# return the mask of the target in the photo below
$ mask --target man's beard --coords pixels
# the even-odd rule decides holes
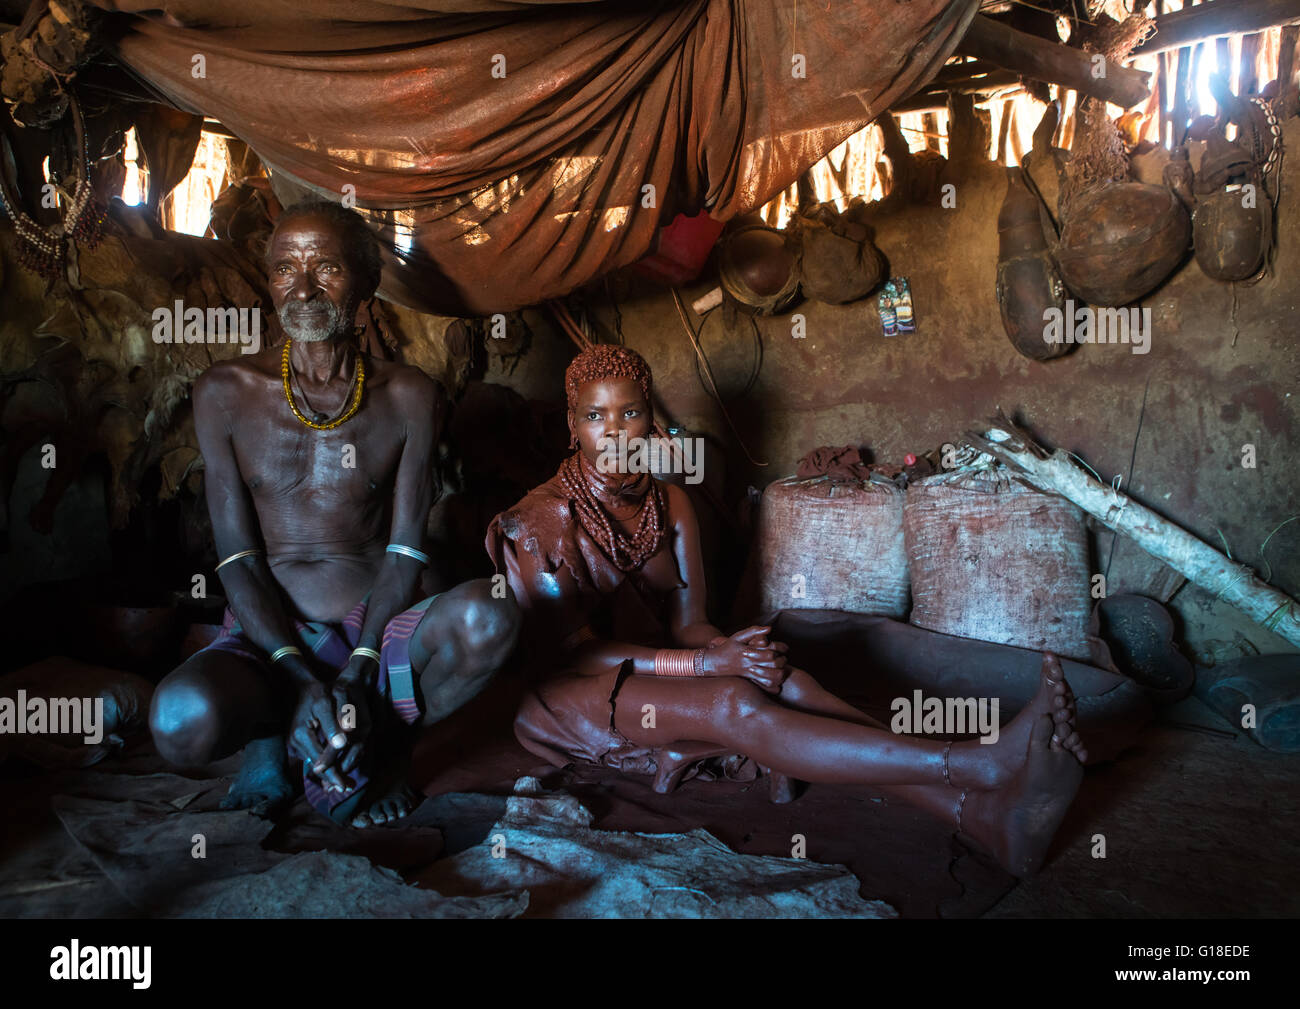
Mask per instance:
[[[279,312],[281,325],[290,339],[306,343],[327,341],[342,333],[345,313],[331,301],[319,301],[312,304],[292,302],[284,306]],[[325,311],[312,311],[317,307]]]

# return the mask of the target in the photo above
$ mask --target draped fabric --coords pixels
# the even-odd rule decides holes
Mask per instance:
[[[961,40],[979,0],[650,0],[641,3],[507,0],[312,0],[173,0],[161,11],[156,0],[90,0],[112,13],[113,55],[171,104],[218,119],[267,161],[281,191],[305,188],[338,198],[348,194],[380,226],[391,253],[381,294],[414,308],[461,316],[511,310],[565,293],[652,250],[658,227],[703,209],[719,221],[758,208],[847,137],[930,78]]]

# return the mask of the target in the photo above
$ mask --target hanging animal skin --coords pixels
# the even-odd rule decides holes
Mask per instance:
[[[1191,224],[1185,207],[1167,187],[1133,182],[1108,185],[1085,193],[1073,201],[1067,212],[1055,256],[1061,274],[1071,292],[1095,306],[1121,307],[1141,298],[1162,283],[1182,261],[1190,244]]]
[[[1073,345],[1064,343],[1048,343],[1044,338],[1045,314],[1049,308],[1065,311],[1066,291],[1049,249],[1045,234],[1040,200],[1027,188],[1021,168],[1008,168],[1008,190],[998,219],[999,253],[997,272],[997,295],[1004,329],[1013,346],[1023,355],[1038,360],[1048,360],[1068,352]]]
[[[1269,173],[1275,171],[1281,148],[1281,129],[1269,103],[1256,99],[1242,100],[1232,93],[1225,78],[1217,75],[1210,84],[1222,113],[1206,137],[1207,144],[1195,186],[1197,203],[1193,218],[1193,241],[1196,261],[1207,277],[1224,282],[1244,281],[1255,275],[1262,267],[1273,240],[1273,206],[1269,189]],[[1224,129],[1228,121],[1238,126],[1237,140],[1228,142]]]
[[[1254,193],[1239,186],[1233,187],[1199,198],[1193,218],[1193,238],[1196,261],[1206,276],[1219,281],[1230,282],[1247,280],[1261,270],[1268,249],[1272,243],[1272,206],[1266,198],[1257,198]]]

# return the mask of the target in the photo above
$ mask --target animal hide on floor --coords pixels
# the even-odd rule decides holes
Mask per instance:
[[[802,859],[738,855],[706,831],[696,829],[684,834],[648,834],[592,829],[593,816],[573,795],[543,792],[537,778],[520,778],[502,816],[479,843],[435,864],[418,876],[420,883],[448,894],[480,894],[513,887],[527,890],[531,896],[526,917],[669,918],[796,918],[813,917],[894,918],[897,912],[885,902],[861,899],[857,879],[843,866],[826,865]]]

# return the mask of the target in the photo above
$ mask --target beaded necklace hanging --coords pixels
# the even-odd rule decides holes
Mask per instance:
[[[649,488],[642,500],[639,523],[633,535],[626,534],[620,523],[612,519],[592,489],[579,452],[565,460],[558,473],[561,486],[573,501],[577,519],[584,530],[620,571],[626,574],[637,570],[659,550],[665,531],[666,508],[659,485],[650,474],[646,475],[650,482]]]
[[[325,431],[338,427],[350,419],[358,410],[361,402],[365,378],[364,366],[360,353],[356,355],[351,401],[342,414],[332,419],[318,413],[310,420],[297,406],[290,380],[296,378],[292,371],[290,359],[292,340],[286,339],[282,357],[281,368],[284,393],[293,414],[304,425],[315,430]]]
[[[0,149],[0,208],[13,221],[19,240],[17,255],[20,265],[49,281],[65,274],[69,244],[76,243],[92,250],[100,243],[106,210],[95,196],[90,181],[90,162],[87,138],[79,104],[70,94],[69,101],[78,148],[75,170],[75,184],[60,223],[49,230],[36,222],[21,209],[7,178],[4,151]]]

